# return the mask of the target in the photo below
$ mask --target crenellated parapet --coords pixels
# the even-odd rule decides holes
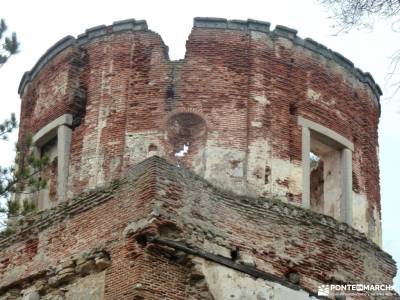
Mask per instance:
[[[380,107],[379,98],[382,94],[382,91],[378,84],[376,84],[372,76],[369,72],[364,72],[354,66],[353,62],[339,53],[332,50],[310,38],[303,39],[297,35],[298,31],[294,29],[281,25],[276,25],[273,31],[270,28],[271,23],[267,22],[250,19],[246,21],[240,20],[229,20],[222,18],[197,17],[194,21],[194,27],[202,28],[219,29],[250,31],[257,31],[265,33],[272,37],[279,37],[287,39],[293,42],[294,45],[301,46],[318,54],[328,59],[332,60],[339,65],[343,67],[360,81],[367,84],[375,94],[376,98],[374,99],[377,106]]]
[[[31,70],[24,73],[18,88],[18,92],[21,96],[25,87],[42,69],[45,65],[61,52],[70,47],[79,47],[87,43],[93,39],[98,38],[113,33],[128,31],[145,31],[149,29],[145,20],[126,19],[128,20],[115,21],[111,26],[100,25],[85,30],[85,33],[80,34],[77,38],[75,38],[69,35],[58,41],[43,54]]]
[[[271,24],[268,22],[250,19],[246,21],[240,20],[229,20],[221,18],[198,17],[194,19],[194,27],[205,28],[223,29],[249,31],[257,31],[265,33],[272,36],[282,37],[291,40],[295,45],[302,46],[331,60],[342,66],[362,82],[368,84],[376,96],[376,103],[379,107],[379,98],[382,94],[382,90],[375,82],[372,76],[369,72],[364,72],[354,66],[353,62],[339,53],[332,50],[310,38],[303,39],[297,36],[298,31],[289,27],[278,25],[271,32],[270,28]],[[24,73],[18,89],[18,94],[22,93],[26,84],[30,82],[43,67],[48,62],[59,53],[70,46],[80,46],[95,38],[104,36],[108,34],[126,31],[134,31],[149,30],[145,20],[128,19],[114,22],[111,26],[101,25],[90,28],[76,38],[69,36],[63,38],[46,51],[46,53],[42,56],[31,70]]]

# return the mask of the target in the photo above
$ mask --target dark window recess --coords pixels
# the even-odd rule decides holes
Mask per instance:
[[[199,116],[195,114],[191,113],[180,113],[173,116],[169,119],[167,124],[168,132],[168,139],[172,147],[173,151],[173,156],[178,157],[182,157],[198,149],[203,142],[205,142],[206,129],[206,125],[203,119]]]
[[[313,209],[318,212],[323,212],[324,204],[324,164],[322,159],[316,154],[310,151],[310,204]]]
[[[175,96],[174,86],[172,84],[168,86],[167,89],[167,99],[173,99]]]
[[[356,173],[354,172],[352,172],[352,188],[354,192],[359,193],[360,193],[360,188]]]
[[[50,155],[54,148],[54,147],[58,147],[57,146],[58,139],[56,135],[55,137],[54,137],[46,143],[40,148],[40,156],[43,157],[46,155]]]
[[[297,106],[295,104],[291,103],[289,106],[289,113],[292,115],[297,115]]]
[[[156,145],[152,144],[150,144],[148,148],[148,152],[155,151],[159,150],[158,149]]]

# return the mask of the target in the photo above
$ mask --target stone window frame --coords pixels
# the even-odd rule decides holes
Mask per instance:
[[[311,133],[316,134],[319,138],[327,142],[327,144],[333,144],[341,153],[341,192],[340,215],[341,221],[345,222],[350,225],[352,224],[352,154],[354,150],[354,146],[353,143],[341,135],[332,130],[317,123],[298,115],[298,125],[302,127],[302,164],[303,180],[302,207],[309,209],[310,207],[310,163]]]
[[[73,119],[72,114],[64,114],[43,127],[33,136],[32,141],[35,155],[39,155],[41,147],[57,136],[57,197],[58,201],[65,201],[66,197],[69,168],[69,162],[72,132],[71,126]]]

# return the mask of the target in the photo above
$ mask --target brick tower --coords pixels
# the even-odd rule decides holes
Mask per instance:
[[[51,47],[22,79],[18,90],[22,100],[19,139],[33,135],[31,152],[38,156],[49,155],[51,162],[44,174],[49,178],[47,187],[35,193],[37,211],[20,220],[16,233],[0,239],[0,299],[215,299],[316,299],[319,286],[325,284],[391,284],[397,270],[393,259],[381,249],[381,217],[377,139],[381,91],[370,74],[357,69],[348,59],[308,38],[298,38],[297,31],[280,25],[271,30],[269,23],[252,20],[238,21],[210,18],[196,18],[186,45],[185,59],[170,61],[167,48],[158,34],[149,30],[145,21],[126,20],[89,29],[76,38],[67,36]],[[368,295],[362,293],[353,299],[368,299]],[[24,200],[22,195],[16,195],[18,201]]]

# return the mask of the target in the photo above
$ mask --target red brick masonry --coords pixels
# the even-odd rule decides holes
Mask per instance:
[[[193,29],[187,41],[185,59],[172,62],[168,56],[168,48],[157,33],[149,30],[145,21],[127,20],[89,29],[77,38],[66,36],[46,52],[32,69],[24,74],[19,89],[22,100],[19,139],[35,133],[62,115],[71,114],[73,118],[66,201],[59,203],[55,189],[49,196],[55,207],[25,217],[15,234],[0,240],[0,299],[17,299],[35,292],[44,299],[53,299],[62,292],[67,299],[84,299],[87,291],[104,299],[213,299],[208,275],[199,269],[199,259],[255,277],[315,296],[319,284],[342,283],[391,284],[397,270],[393,259],[356,228],[367,234],[372,223],[374,236],[380,234],[380,203],[377,129],[380,113],[380,89],[370,74],[355,68],[351,61],[312,40],[299,38],[295,30],[280,25],[271,30],[269,23],[257,21],[228,21],[224,19],[196,18]],[[355,229],[332,218],[299,207],[302,196],[302,128],[297,124],[299,116],[324,126],[353,143],[352,170],[354,208],[359,209]],[[185,144],[190,150],[182,157],[174,156]],[[58,179],[54,175],[50,186],[55,187]]]
[[[192,289],[193,271],[189,262],[193,255],[152,242],[151,238],[155,236],[162,240],[172,240],[192,249],[201,249],[208,253],[214,253],[209,244],[238,252],[238,257],[253,257],[255,265],[247,265],[238,258],[226,257],[227,259],[247,267],[242,272],[252,272],[293,288],[299,288],[314,294],[321,283],[375,283],[390,284],[396,270],[394,260],[358,231],[327,216],[316,214],[293,205],[264,198],[243,197],[220,191],[201,178],[186,170],[172,165],[157,157],[152,157],[133,167],[125,178],[102,189],[89,193],[51,210],[41,212],[30,220],[26,220],[20,232],[1,241],[0,270],[0,295],[12,291],[26,289],[39,280],[44,280],[41,293],[45,294],[99,270],[93,266],[87,273],[81,272],[79,257],[93,257],[87,253],[101,253],[100,258],[107,257],[109,263],[101,265],[105,271],[105,299],[141,299],[133,296],[141,296],[145,299],[192,299],[188,296],[201,293]],[[288,278],[289,274],[299,274],[299,282],[293,285]],[[69,277],[65,278],[63,265],[72,266]]]

